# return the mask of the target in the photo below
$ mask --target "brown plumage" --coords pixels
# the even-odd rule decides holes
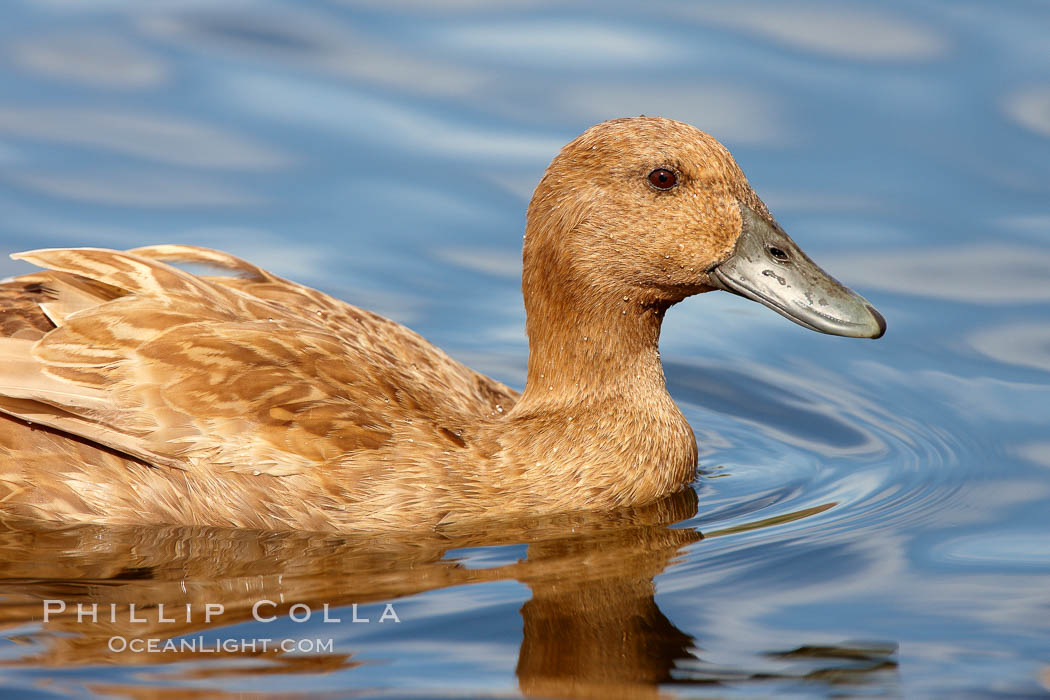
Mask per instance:
[[[97,249],[40,250],[14,256],[47,269],[0,285],[0,435],[0,508],[19,515],[71,522],[152,523],[340,531],[461,523],[494,514],[604,508],[650,502],[689,483],[698,459],[694,435],[665,389],[657,346],[661,321],[668,306],[710,288],[706,271],[730,256],[742,227],[740,202],[767,219],[769,214],[724,146],[692,126],[657,118],[613,120],[593,127],[563,149],[538,185],[528,211],[523,279],[530,345],[528,381],[522,395],[467,368],[403,326],[274,275],[225,253],[187,246],[155,246],[123,252]],[[673,168],[680,182],[672,191],[658,191],[646,179],[656,167]],[[165,262],[206,263],[239,276],[194,276]]]

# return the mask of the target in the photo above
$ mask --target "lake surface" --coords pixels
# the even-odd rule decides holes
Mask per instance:
[[[637,511],[540,519],[449,536],[363,539],[164,528],[47,530],[13,522],[0,528],[1,683],[17,697],[417,697],[880,696],[1025,697],[1050,692],[1050,8],[1045,2],[754,2],[683,4],[504,2],[243,2],[42,0],[3,3],[0,18],[0,249],[190,243],[221,248],[409,325],[459,359],[520,389],[528,358],[519,288],[521,234],[530,191],[559,147],[596,121],[645,112],[692,122],[725,142],[784,228],[827,270],[871,300],[889,320],[887,336],[873,343],[813,334],[748,301],[720,293],[689,300],[669,312],[661,345],[668,385],[701,440],[701,475],[692,491]],[[204,639],[194,651],[112,649],[114,638]],[[224,641],[295,639],[291,651],[213,650]],[[100,603],[99,620],[75,619],[75,604]],[[43,623],[44,600],[66,600],[70,608]],[[4,259],[0,277],[31,269]],[[205,623],[206,604],[222,604],[224,613]]]

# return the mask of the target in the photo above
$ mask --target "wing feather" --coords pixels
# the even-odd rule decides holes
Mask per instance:
[[[517,394],[508,388],[466,368],[403,326],[279,277],[227,253],[188,246],[153,246],[126,252],[90,248],[37,250],[13,256],[50,269],[31,276],[48,291],[33,298],[44,314],[18,326],[34,333],[34,338],[0,338],[0,411],[90,440],[157,466],[268,474],[274,476],[313,473],[327,465],[355,460],[418,436],[419,425],[436,420],[451,424],[513,404]],[[235,272],[237,277],[199,277],[167,263],[192,262]]]

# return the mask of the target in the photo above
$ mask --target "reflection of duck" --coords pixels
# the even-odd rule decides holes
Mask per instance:
[[[0,594],[5,598],[0,626],[11,628],[40,620],[45,600],[65,602],[65,609],[51,613],[19,663],[47,666],[136,665],[204,660],[212,663],[190,671],[198,676],[278,672],[314,672],[354,666],[343,652],[305,658],[293,655],[257,654],[257,663],[245,667],[242,662],[253,654],[184,650],[160,654],[129,648],[113,650],[109,638],[194,638],[210,629],[241,624],[256,625],[233,634],[272,637],[275,629],[252,615],[258,601],[275,601],[262,609],[262,617],[287,616],[293,604],[302,604],[317,612],[327,604],[347,625],[314,627],[328,635],[354,628],[344,607],[355,603],[375,621],[385,602],[436,589],[516,579],[532,587],[534,595],[522,610],[526,629],[520,673],[523,685],[569,674],[595,676],[592,655],[623,647],[621,624],[637,626],[639,616],[661,623],[630,641],[636,645],[664,633],[679,646],[656,659],[641,653],[618,676],[622,683],[650,683],[664,679],[675,658],[688,655],[689,638],[671,625],[653,603],[652,580],[682,547],[703,539],[696,530],[666,527],[696,514],[697,496],[690,488],[643,507],[520,520],[488,521],[482,532],[462,534],[393,533],[383,538],[290,532],[261,534],[232,529],[111,527],[90,525],[53,530],[23,522],[0,523]],[[526,558],[497,568],[468,568],[447,553],[453,550],[514,542],[528,543]],[[561,649],[567,634],[581,640],[600,635],[566,657]],[[97,618],[78,618],[78,603],[99,605]],[[206,623],[203,612],[206,605],[222,605],[223,613]],[[552,615],[570,622],[556,630],[548,629]],[[591,615],[573,613],[577,605],[586,605]],[[38,554],[28,561],[23,553],[28,549]],[[188,604],[192,619],[183,619]],[[128,611],[135,604],[135,623]]]
[[[76,682],[79,667],[169,665],[171,670],[109,686],[98,685],[94,672],[85,673],[91,691],[125,697],[157,697],[161,686],[172,696],[184,696],[171,682],[187,681],[208,698],[238,682],[230,679],[273,674],[346,672],[338,683],[348,692],[363,682],[353,670],[360,656],[387,657],[427,626],[401,598],[431,591],[481,583],[518,580],[532,592],[521,608],[522,639],[515,670],[523,694],[537,697],[622,698],[658,697],[662,683],[770,682],[772,669],[724,668],[694,659],[699,644],[664,614],[654,600],[654,580],[686,546],[699,544],[703,536],[694,529],[667,527],[696,515],[697,496],[690,488],[643,507],[488,522],[483,530],[460,534],[393,533],[382,538],[291,532],[261,534],[234,529],[112,527],[91,525],[59,528],[24,522],[0,523],[0,627],[19,630],[24,646],[21,655],[9,654],[4,665],[62,667],[67,687]],[[277,616],[286,622],[292,605],[304,605],[314,612],[311,622],[293,626],[300,639],[337,637],[338,646],[326,652],[309,654],[264,653],[261,649],[215,649],[215,639],[279,638],[289,628],[256,619],[251,609],[262,600],[261,619]],[[824,658],[783,676],[837,682],[832,673],[858,675],[886,669],[886,657],[861,658],[802,644],[796,652]],[[526,557],[494,568],[474,568],[457,561],[456,549],[511,543],[527,543]],[[386,602],[395,606],[404,625],[383,625],[379,650],[369,648],[379,625],[354,626],[348,606],[355,603],[375,623]],[[129,641],[156,639],[158,648],[172,639],[209,640],[205,649],[191,646],[153,654]],[[440,638],[475,645],[475,640],[442,630]],[[78,605],[99,607],[97,617],[78,617]],[[321,612],[325,604],[342,624],[324,624]],[[207,604],[223,606],[210,623],[202,614]],[[53,612],[41,623],[44,600]],[[404,653],[421,653],[411,642]],[[368,627],[372,632],[362,638],[354,634]],[[214,691],[200,685],[216,682]],[[183,619],[188,604],[192,619]]]
[[[814,330],[857,337],[879,337],[886,326],[876,310],[815,266],[777,226],[724,146],[690,126],[664,119],[639,118],[600,123],[571,143],[551,163],[530,204],[524,251],[523,285],[530,341],[529,374],[523,395],[465,368],[412,332],[384,319],[280,278],[224,253],[180,246],[157,246],[128,252],[88,249],[37,251],[16,256],[50,269],[4,284],[0,370],[0,411],[22,420],[0,421],[0,496],[7,511],[66,522],[159,523],[337,530],[459,523],[495,512],[537,512],[641,504],[677,490],[692,478],[697,456],[693,433],[666,391],[656,345],[665,309],[688,296],[719,287],[752,298]],[[198,277],[163,263],[172,260],[208,264],[239,274],[235,277]]]

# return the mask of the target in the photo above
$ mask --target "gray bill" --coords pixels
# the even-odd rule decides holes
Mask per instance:
[[[768,222],[741,202],[743,227],[732,256],[709,271],[712,285],[759,302],[798,324],[815,331],[842,336],[865,338],[880,338],[886,331],[886,320],[867,300],[841,284],[813,262],[777,224]]]

